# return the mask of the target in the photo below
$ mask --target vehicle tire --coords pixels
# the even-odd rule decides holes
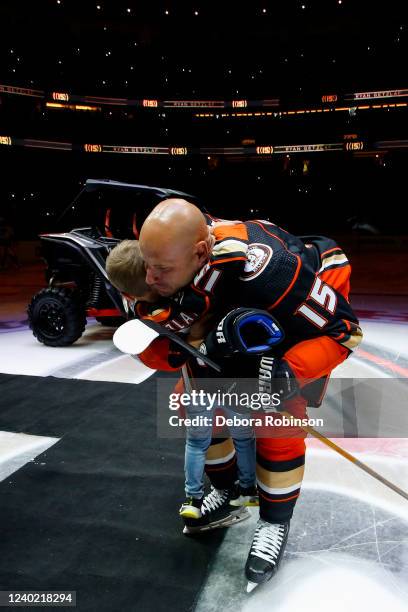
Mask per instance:
[[[123,317],[95,317],[98,322],[102,325],[105,326],[114,327],[118,327],[124,323],[125,323],[127,319]]]
[[[77,292],[70,289],[58,287],[47,287],[34,295],[27,309],[29,325],[34,335],[38,341],[48,346],[58,347],[67,346],[72,344],[81,337],[86,325],[86,315],[85,308],[78,296]]]

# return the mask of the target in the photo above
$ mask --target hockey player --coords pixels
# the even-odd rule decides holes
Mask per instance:
[[[362,333],[348,300],[351,268],[345,254],[335,242],[324,237],[296,237],[269,222],[251,221],[245,223],[248,232],[249,244],[245,269],[229,294],[224,296],[224,313],[226,305],[253,306],[266,309],[274,315],[286,332],[286,340],[273,355],[251,359],[252,374],[259,377],[260,388],[265,389],[265,376],[269,378],[268,391],[280,395],[283,408],[298,417],[305,416],[307,403],[317,406],[321,403],[328,377],[333,369],[342,362],[361,341]],[[283,430],[278,436],[257,438],[257,471],[260,500],[260,516],[246,565],[246,575],[251,586],[267,581],[276,572],[286,544],[292,514],[301,489],[305,458],[305,434],[300,431]],[[140,244],[146,267],[146,283],[163,295],[168,295],[180,288],[177,284],[178,276],[185,284],[189,275],[192,282],[209,283],[213,293],[218,292],[210,266],[206,267],[198,257],[194,237],[187,241],[188,224],[183,225],[183,221],[162,203],[147,219],[141,231]],[[225,343],[235,354],[234,343],[230,341],[234,325],[234,312],[221,320],[216,333],[211,332],[202,349],[216,360],[219,351],[225,358]],[[217,441],[209,448],[208,456],[218,456],[220,473],[225,468],[222,481],[217,483],[217,474],[206,471],[221,496],[233,487],[234,475],[228,467],[229,440]],[[173,229],[177,222],[177,232],[185,236],[183,248],[163,242],[162,236]],[[244,365],[245,358],[240,354],[231,370],[239,377],[238,364]],[[166,270],[174,275],[166,286]]]
[[[201,519],[200,524],[217,521],[224,524],[229,521],[236,522],[240,518],[248,518],[249,514],[240,510],[241,505],[257,505],[258,501],[255,483],[255,440],[252,428],[241,429],[234,437],[234,429],[230,427],[230,434],[233,438],[234,447],[238,449],[237,462],[239,487],[230,495],[231,507],[223,508],[221,513],[214,514],[226,498],[224,494],[220,500],[216,490],[203,506],[204,490],[203,478],[206,455],[212,436],[212,429],[210,424],[205,427],[186,427],[185,476],[186,499],[180,509],[180,514],[193,531],[197,519]],[[171,299],[163,298],[146,284],[144,266],[137,240],[125,240],[113,249],[107,258],[106,269],[110,281],[130,302],[136,302],[135,311],[139,318],[152,320],[179,332],[183,331],[201,316],[206,315],[215,307],[214,294],[209,291],[205,284],[201,286],[199,281],[195,285],[185,288]],[[211,233],[199,212],[206,239],[204,243],[211,251],[205,264],[217,275],[223,275],[220,284],[228,292],[230,279],[235,281],[246,265],[247,235],[245,226],[241,223],[215,224]],[[168,363],[167,346],[165,353],[166,364],[161,358],[162,348],[154,347],[141,356],[142,361],[148,361],[148,365],[160,369],[177,369],[177,356],[173,356],[173,363]],[[214,410],[210,413],[204,406],[201,410],[209,420],[213,418]],[[187,409],[187,417],[195,417],[197,410],[190,414]],[[235,468],[235,454],[233,453],[231,467]],[[195,215],[198,210],[194,207],[191,212]],[[190,335],[190,341],[194,344],[194,336]],[[229,416],[234,415],[231,409]]]

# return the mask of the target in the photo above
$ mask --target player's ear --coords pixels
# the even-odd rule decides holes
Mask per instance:
[[[204,265],[208,259],[210,251],[208,241],[206,240],[202,240],[197,243],[196,244],[196,252],[199,262],[200,265]]]

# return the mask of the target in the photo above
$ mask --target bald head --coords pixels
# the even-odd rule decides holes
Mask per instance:
[[[175,241],[186,246],[192,245],[201,240],[206,240],[208,236],[208,228],[204,217],[198,207],[184,199],[170,198],[159,203],[152,211],[146,219],[142,227],[140,235],[141,246],[147,240],[152,247],[155,242],[162,250],[165,244]]]
[[[159,203],[152,211],[146,219],[141,229],[140,236],[140,247],[146,266],[146,282],[162,295],[171,295],[179,289],[189,283],[208,258],[212,245],[213,239],[202,213],[196,206],[186,200],[175,198],[170,198]]]

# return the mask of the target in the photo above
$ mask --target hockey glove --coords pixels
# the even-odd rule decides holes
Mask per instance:
[[[237,353],[242,353],[248,355],[260,355],[270,350],[274,346],[282,341],[285,333],[275,320],[267,311],[247,308],[236,308],[228,313],[210,333],[200,347],[200,352],[207,355],[215,360],[230,356]]]
[[[294,397],[299,393],[299,386],[293,372],[287,362],[283,359],[279,359],[269,356],[262,356],[257,366],[258,386],[260,393],[269,395],[269,406],[266,401],[262,408],[265,412],[285,410],[284,403]]]

